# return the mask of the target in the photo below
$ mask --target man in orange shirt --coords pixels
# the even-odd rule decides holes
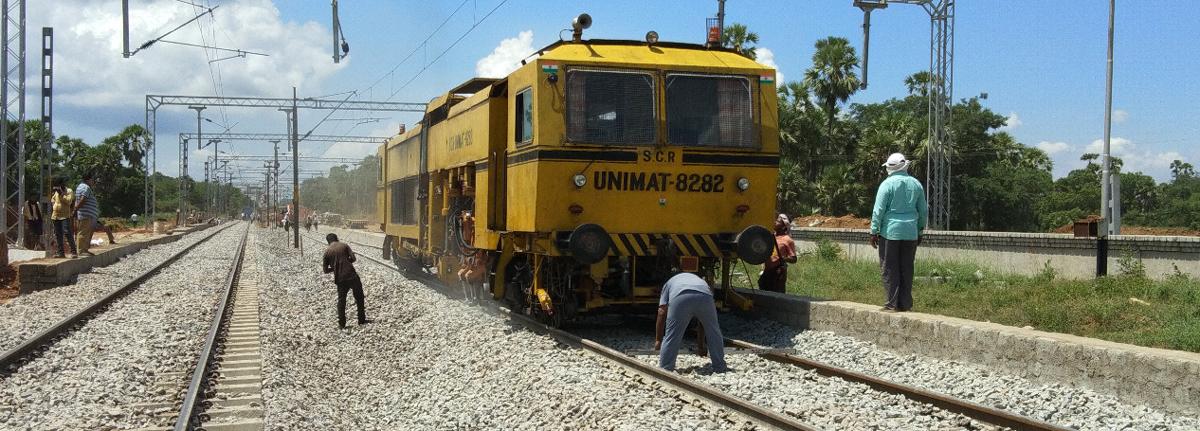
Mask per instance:
[[[777,292],[786,293],[787,269],[787,264],[797,262],[797,256],[794,242],[790,235],[790,218],[785,214],[779,214],[775,224],[775,234],[776,250],[765,264],[758,280],[759,289]]]

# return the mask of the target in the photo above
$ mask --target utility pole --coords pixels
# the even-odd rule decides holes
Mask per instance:
[[[42,209],[43,218],[53,211],[49,201],[52,170],[51,158],[52,154],[51,144],[54,139],[52,114],[53,110],[52,96],[53,68],[53,27],[42,27],[42,58],[41,119],[42,125],[47,134],[47,139],[43,141],[40,149],[41,159],[39,188],[41,192],[40,205]],[[42,243],[47,257],[52,256],[51,244],[52,234],[49,226],[44,226],[43,231]]]
[[[340,47],[339,39],[340,25],[338,14],[338,4],[337,0],[332,0],[332,29],[333,51],[332,51],[334,63],[340,63],[341,56],[339,51]]]
[[[718,44],[723,44],[724,24],[724,20],[725,14],[724,12],[725,0],[718,0],[718,12],[717,16],[718,26]]]
[[[265,214],[264,221],[267,228],[271,226],[270,220],[273,215],[268,211],[273,207],[269,204],[272,190],[271,183],[271,174],[270,171],[264,173],[265,177],[264,190],[262,201],[263,204],[259,212],[261,216],[264,211],[269,213]],[[268,168],[270,166],[270,162],[264,162],[264,168]]]
[[[332,0],[332,26],[333,54],[334,63],[338,63],[347,56],[350,49],[348,42],[345,40],[340,23],[340,19],[338,11],[338,0]]]
[[[181,164],[179,177],[180,187],[180,213],[185,219],[188,212],[188,199],[190,195],[190,191],[185,179],[188,174],[188,150],[185,142],[181,149]],[[197,147],[200,149],[203,143],[202,132],[202,111],[206,109],[206,106],[189,105],[187,109],[192,109],[196,111],[197,115]]]
[[[863,52],[861,70],[862,68],[862,79],[861,88],[866,90],[868,82],[869,39],[870,31],[870,20],[871,12],[876,9],[882,9],[887,7],[887,2],[881,3],[860,0],[856,0],[853,5],[859,8],[864,12],[863,26]]]
[[[278,140],[270,140],[274,148],[274,158],[269,175],[271,176],[270,180],[274,183],[271,189],[274,193],[274,195],[268,195],[272,197],[271,202],[271,206],[273,217],[277,217],[278,213],[278,194],[279,162],[278,144],[282,141]],[[290,128],[290,121],[289,123],[289,130]]]
[[[296,87],[293,87],[293,104],[291,112],[291,124],[293,163],[293,206],[292,221],[294,241],[294,248],[300,248],[300,240],[298,226],[300,208],[299,191],[299,180],[298,121],[297,96]]]
[[[1110,0],[1109,5],[1106,77],[1105,109],[1104,118],[1104,143],[1102,159],[1101,210],[1101,217],[1106,221],[1107,229],[1100,235],[1120,235],[1120,220],[1116,215],[1119,210],[1120,200],[1119,194],[1115,194],[1112,186],[1110,141],[1111,135],[1112,92],[1113,66],[1115,0]]]
[[[122,53],[124,58],[130,58],[129,39],[129,0],[122,0],[122,8],[123,40],[123,51]]]
[[[209,168],[210,162],[205,160],[204,165],[204,181],[206,188],[205,198],[206,206],[208,201],[208,194],[212,192],[209,190],[211,185],[209,181],[210,177],[210,172]]]
[[[219,155],[218,148],[219,140],[210,140],[213,147],[213,165],[214,169],[219,168]],[[214,213],[217,209],[216,204],[219,197],[219,179],[218,184],[216,189],[214,189],[212,210]],[[215,173],[213,177],[216,177]]]

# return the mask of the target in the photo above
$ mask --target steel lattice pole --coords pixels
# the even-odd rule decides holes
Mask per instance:
[[[3,122],[0,126],[0,136],[3,140],[3,151],[0,151],[0,166],[3,170],[0,181],[0,213],[2,217],[4,240],[7,245],[9,234],[15,222],[19,241],[24,239],[24,224],[22,220],[24,201],[25,85],[25,0],[3,0],[0,4],[2,11],[0,36],[3,40],[3,48],[0,54],[0,68],[3,74],[3,84],[0,90],[0,108],[2,112]],[[14,134],[8,127],[9,120],[16,124],[15,143],[11,144],[10,136]],[[7,250],[4,250],[3,263],[7,263]],[[11,182],[14,172],[16,176],[16,183]],[[13,114],[14,103],[17,113]]]

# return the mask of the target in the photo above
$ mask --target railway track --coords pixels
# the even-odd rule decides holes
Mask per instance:
[[[40,354],[50,348],[54,343],[85,324],[90,319],[105,311],[110,305],[142,286],[155,275],[178,260],[187,253],[235,225],[231,224],[216,229],[199,240],[172,255],[157,265],[145,271],[135,278],[93,302],[79,311],[38,333],[0,356],[0,377],[9,375],[19,370],[21,366],[36,358]]]
[[[535,332],[549,335],[561,343],[584,350],[602,357],[636,374],[656,381],[692,398],[704,400],[738,413],[750,419],[773,428],[798,431],[816,431],[820,429],[784,415],[760,407],[739,398],[734,397],[708,386],[643,363],[636,358],[596,342],[549,326],[519,314],[513,313],[508,309],[483,302],[481,308],[514,321]],[[360,252],[357,256],[392,269],[399,269],[391,263]],[[423,282],[446,287],[434,277],[422,277]],[[349,244],[380,250],[380,247],[347,240]],[[324,242],[307,235],[302,235],[307,239],[319,243]]]
[[[261,273],[257,265],[252,262],[249,273],[245,273],[246,243],[250,225],[235,252],[234,260],[223,284],[223,292],[213,314],[212,320],[176,416],[174,430],[181,431],[196,429],[235,431],[263,430],[262,370],[259,333],[258,278]]]
[[[1070,431],[1068,428],[917,387],[906,385],[804,358],[794,354],[740,340],[726,338],[727,346],[751,352],[765,359],[811,370],[825,376],[866,385],[877,391],[894,394],[950,412],[960,414],[984,423],[1017,430],[1050,431]],[[805,430],[818,429],[792,418],[758,406],[677,374],[664,371],[635,357],[593,341],[549,326],[490,303],[484,303],[483,308],[499,313],[537,332],[549,335],[563,343],[599,355],[635,372],[698,398],[709,401],[775,428]],[[396,265],[362,253],[358,255],[378,264],[397,270]],[[341,238],[339,239],[353,245],[378,250],[382,247]],[[433,277],[423,277],[425,282],[442,286],[444,292],[453,291]],[[323,242],[304,234],[309,239],[323,244]]]

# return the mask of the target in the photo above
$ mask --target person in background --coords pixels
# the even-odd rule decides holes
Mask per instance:
[[[51,197],[52,211],[51,218],[58,247],[55,257],[61,258],[65,256],[65,244],[69,245],[72,259],[78,257],[71,218],[74,200],[74,191],[65,186],[65,178],[57,177],[52,180],[52,192]]]
[[[919,181],[907,173],[909,163],[901,153],[893,153],[883,165],[889,176],[880,184],[875,201],[870,226],[870,245],[878,250],[882,278],[886,296],[881,312],[909,311],[913,305],[912,291],[915,254],[920,241],[920,235],[927,222],[927,204],[923,188]]]
[[[354,253],[348,245],[338,241],[336,234],[331,233],[326,236],[328,245],[323,257],[323,273],[334,273],[334,281],[337,286],[338,300],[338,322],[340,328],[345,329],[346,318],[345,313],[347,292],[352,292],[356,303],[358,324],[363,325],[369,323],[365,314],[364,294],[361,281],[353,265],[356,260]]]
[[[25,248],[28,250],[36,250],[41,248],[41,242],[43,233],[44,221],[43,212],[37,197],[30,197],[26,203],[24,211],[24,217],[26,225]]]
[[[775,251],[765,264],[758,280],[758,289],[782,293],[786,293],[787,271],[788,264],[797,262],[796,246],[790,235],[790,220],[787,215],[780,213],[776,220],[775,227]]]
[[[84,173],[81,183],[76,187],[74,210],[79,226],[77,244],[80,255],[89,256],[95,256],[89,251],[92,234],[99,217],[99,207],[93,189],[95,182],[94,173]]]
[[[694,318],[701,324],[711,360],[713,372],[727,372],[727,365],[724,359],[724,343],[717,317],[717,312],[711,289],[705,280],[692,273],[682,272],[670,278],[662,287],[656,325],[655,349],[660,351],[659,366],[668,371],[675,371],[677,355],[689,322]]]

